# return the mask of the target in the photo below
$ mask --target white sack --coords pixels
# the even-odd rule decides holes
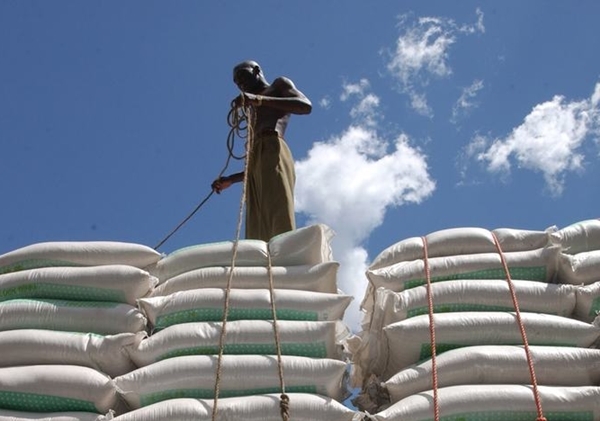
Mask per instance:
[[[484,228],[470,227],[462,228],[451,228],[433,232],[425,236],[427,240],[427,249],[429,258],[456,255],[482,253],[496,253],[497,249],[493,238],[492,231],[497,237],[503,252],[527,251],[548,246],[551,229],[544,231],[537,231],[503,228],[490,231]],[[388,266],[405,261],[410,261],[424,258],[423,241],[421,237],[411,237],[398,242],[382,251],[371,264],[368,269],[372,270]]]
[[[273,266],[271,270],[274,288],[300,290],[331,293],[337,293],[337,273],[339,266],[338,262],[331,261],[314,265],[283,266]],[[208,267],[190,271],[169,279],[154,290],[151,296],[162,296],[171,294],[175,292],[201,288],[226,288],[230,275],[231,267]],[[252,267],[234,267],[231,283],[231,288],[252,289],[269,288],[269,276],[267,267],[256,266]]]
[[[470,311],[515,311],[514,305],[507,280],[455,280],[433,283],[431,287],[434,313]],[[532,281],[512,280],[513,287],[518,301],[519,309],[526,312],[535,312],[569,317],[573,315],[576,304],[576,296],[577,287],[572,285],[558,285]],[[427,286],[423,285],[397,293],[380,287],[376,292],[374,309],[367,329],[373,331],[379,331],[385,326],[405,319],[423,314],[428,314]]]
[[[216,288],[207,288],[176,292],[170,295],[145,298],[138,300],[138,305],[148,319],[149,325],[156,329],[164,328],[175,324],[192,322],[211,321],[222,321],[225,298],[225,290]],[[350,296],[338,294],[276,289],[274,294],[277,319],[284,320],[329,321],[342,319],[345,311],[352,299]],[[229,301],[228,320],[267,320],[272,319],[270,292],[266,289],[230,289]]]
[[[212,421],[214,399],[191,399],[181,398],[164,401],[126,413],[114,419],[116,421]],[[216,421],[281,421],[279,394],[269,394],[251,396],[224,398],[218,399]],[[298,393],[289,393],[289,412],[293,421],[361,421],[363,415],[346,407],[340,403],[330,398],[310,394]]]
[[[129,356],[126,348],[134,346],[144,338],[143,334],[124,333],[116,335],[104,336],[87,333],[67,332],[48,330],[25,329],[21,330],[0,331],[0,367],[6,367],[24,365],[38,365],[49,364],[86,366],[107,374],[112,377],[124,374],[137,368]]]
[[[594,251],[583,252],[573,255],[561,254],[559,260],[558,282],[579,285],[583,284],[587,285],[595,282],[600,281],[600,250],[592,250]]]
[[[334,234],[326,225],[319,224],[280,234],[267,242],[260,240],[239,239],[237,248],[235,266],[268,266],[268,254],[270,251],[273,266],[313,265],[332,260],[330,241]],[[191,246],[174,251],[159,261],[149,270],[159,278],[161,282],[180,274],[205,267],[218,266],[231,266],[235,241],[226,241]]]
[[[577,287],[577,302],[575,310],[575,317],[583,321],[592,322],[597,317],[600,312],[600,281],[592,284]]]
[[[5,409],[33,412],[60,412],[69,411],[96,412],[100,414],[105,414],[116,407],[118,403],[116,388],[110,377],[91,368],[67,365],[35,365],[0,368],[0,394],[1,406]]]
[[[366,379],[371,373],[381,376],[384,380],[410,365],[431,357],[429,315],[421,315],[386,326],[379,338],[371,334],[363,343],[361,349],[354,357],[361,367]],[[436,338],[436,349],[438,354],[450,349],[474,345],[519,345],[523,343],[515,312],[460,312],[434,314]],[[595,325],[563,317],[544,314],[522,312],[521,316],[527,335],[529,345],[567,346],[588,348],[592,346],[600,337],[600,328]]]
[[[147,272],[136,267],[124,265],[107,265],[103,266],[83,267],[54,267],[26,270],[0,275],[0,301],[21,298],[49,298],[84,301],[103,301],[127,303],[136,306],[136,300],[148,294],[158,283],[158,279],[152,276]]]
[[[436,358],[438,388],[458,385],[497,384],[531,384],[531,378],[525,350],[523,346],[505,346],[492,345],[488,346],[473,346],[446,351]],[[531,346],[530,349],[538,385],[553,386],[592,386],[600,384],[600,349],[565,347]],[[393,404],[413,394],[433,389],[432,378],[432,364],[430,359],[422,363],[408,367],[393,376],[384,383]]]
[[[209,399],[214,397],[217,356],[183,356],[168,359],[155,363],[114,379],[120,394],[126,401],[130,408],[134,409],[165,400],[181,397],[204,398]],[[280,393],[280,387],[277,360],[277,356],[251,355],[224,355],[222,359],[222,369],[220,381],[220,397],[244,396],[267,393]],[[319,394],[340,400],[346,397],[347,391],[343,382],[347,363],[330,359],[316,359],[293,356],[282,356],[286,392],[293,393],[298,392]]]
[[[498,421],[536,420],[537,414],[532,387],[523,385],[462,385],[439,389],[439,408],[442,419],[467,419],[471,421],[487,421],[491,419]],[[557,414],[547,417],[551,420],[575,420],[582,419],[596,421],[600,421],[600,387],[562,387],[538,386],[544,414]],[[376,421],[424,421],[433,419],[433,391],[427,391],[402,400],[372,417]]]
[[[146,330],[146,319],[138,309],[128,304],[107,302],[58,300],[48,299],[17,299],[0,302],[0,331],[19,329],[42,329],[79,332],[86,332],[107,335],[129,332],[133,333]]]
[[[35,268],[58,266],[93,266],[117,264],[122,264],[142,268],[155,263],[161,258],[161,254],[147,246],[132,243],[105,241],[90,241],[88,242],[47,242],[34,244],[0,255],[0,274]]]
[[[110,416],[101,415],[96,413],[80,412],[64,412],[44,413],[28,412],[4,410],[0,409],[0,421],[105,421],[113,418]]]
[[[436,257],[428,259],[431,282],[460,279],[505,279],[506,276],[499,253],[481,253],[479,254],[459,255],[443,257]],[[426,284],[424,261],[421,259],[410,261],[402,262],[386,267],[367,271],[367,275],[370,285],[362,304],[367,311],[371,309],[374,290],[381,287],[397,292]],[[555,246],[528,251],[503,253],[510,272],[511,278],[515,279],[536,281],[549,283],[555,279],[558,263],[559,247]]]
[[[564,253],[573,254],[600,249],[600,219],[591,219],[578,222],[561,229],[551,234],[551,238],[553,242],[561,246]]]
[[[174,325],[154,334],[128,349],[132,359],[138,367],[146,366],[161,360],[186,355],[218,355],[221,330],[221,322],[200,322]],[[336,344],[336,322],[281,321],[277,323],[280,347],[282,355],[292,355],[316,358],[326,358],[341,359],[342,349],[340,344]],[[265,320],[243,320],[227,322],[224,349],[225,354],[246,354],[277,355],[276,349],[273,322]]]

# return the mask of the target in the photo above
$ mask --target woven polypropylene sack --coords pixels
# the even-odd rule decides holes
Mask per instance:
[[[164,401],[126,413],[114,419],[114,421],[206,421],[213,420],[212,416],[214,401],[203,399],[189,399],[181,398]],[[222,398],[218,400],[215,421],[281,421],[282,417],[280,411],[280,394],[268,394],[240,397]],[[316,395],[300,393],[289,393],[289,412],[293,421],[361,421],[364,415],[348,408],[333,399]]]
[[[214,397],[217,356],[182,356],[168,359],[155,363],[114,379],[121,396],[132,409],[179,397],[204,398],[209,399]],[[280,384],[277,357],[264,355],[224,355],[222,359],[222,369],[219,385],[220,397],[246,396],[267,393],[280,393]],[[341,401],[347,394],[344,378],[347,363],[331,359],[317,359],[293,356],[281,356],[284,370],[286,391],[290,393],[298,392],[320,394]]]
[[[428,259],[428,264],[431,282],[461,279],[506,279],[506,274],[502,263],[501,256],[497,253],[479,253],[481,254],[458,255],[442,257],[436,257]],[[381,287],[397,292],[426,284],[425,265],[423,258],[411,261],[402,262],[386,267],[367,271],[367,277],[370,284],[361,306],[368,311],[372,308],[374,290]],[[503,253],[512,279],[537,281],[550,283],[555,279],[558,265],[558,256],[561,248],[555,246],[527,251]]]
[[[116,408],[118,404],[117,392],[114,384],[110,377],[91,368],[71,365],[35,365],[33,366],[24,366],[0,368],[0,408],[20,411],[41,412],[59,412],[70,411],[93,412],[104,414]]]
[[[591,219],[578,222],[561,229],[551,235],[552,241],[560,245],[564,253],[573,254],[600,249],[600,219]]]
[[[145,335],[141,333],[123,333],[115,335],[106,336],[84,333],[31,329],[0,331],[0,367],[5,367],[25,365],[46,365],[50,364],[65,365],[78,365],[92,368],[114,377],[132,371],[137,367],[131,359],[127,351],[127,347],[136,347]]]
[[[88,242],[47,242],[34,244],[0,255],[0,274],[35,268],[58,266],[91,266],[123,264],[143,268],[159,261],[162,255],[148,246],[132,243],[104,241],[90,241]]]
[[[166,296],[159,296],[140,299],[138,305],[148,319],[149,325],[156,329],[164,328],[175,324],[192,322],[209,321],[219,321],[223,320],[225,293],[224,289],[208,288],[177,292]],[[339,294],[311,292],[306,291],[275,289],[274,296],[277,318],[283,320],[326,321],[338,320],[342,319],[345,311],[352,299],[350,296]],[[261,289],[254,290],[232,289],[229,296],[228,320],[267,320],[272,319],[271,299],[269,290]]]
[[[468,254],[497,252],[497,250],[492,233],[496,235],[501,248],[505,252],[523,251],[536,249],[544,247],[549,243],[551,229],[544,231],[538,231],[504,228],[491,231],[483,228],[471,227],[464,227],[460,228],[451,228],[433,232],[425,236],[427,243],[427,252],[429,257],[437,257]],[[401,262],[424,258],[424,246],[422,237],[411,237],[398,242],[385,249],[374,259],[369,268],[372,270],[392,265]]]
[[[0,409],[0,421],[106,421],[113,418],[111,415],[107,416],[99,414],[84,412],[62,412],[44,413],[28,412],[4,410]]]
[[[147,272],[136,267],[124,265],[106,265],[104,266],[82,267],[53,267],[25,270],[14,273],[0,275],[0,301],[22,298],[49,298],[82,301],[103,301],[127,303],[136,306],[136,300],[147,295],[157,285],[158,280]]]
[[[146,330],[146,319],[138,309],[128,304],[109,302],[80,301],[45,299],[17,299],[0,302],[0,331],[18,329],[43,329],[64,331],[85,332],[107,335],[129,332],[134,333]]]
[[[508,282],[504,280],[456,280],[433,283],[431,287],[434,313],[469,311],[514,311],[514,306]],[[512,280],[512,284],[518,300],[520,311],[552,314],[571,318],[575,310],[577,295],[577,287],[570,285],[555,285],[532,281]],[[424,285],[397,293],[380,287],[376,292],[373,313],[368,319],[367,330],[379,331],[385,326],[412,317],[429,313],[427,287]]]
[[[438,389],[439,409],[442,419],[466,419],[472,421],[487,421],[491,419],[499,421],[534,420],[538,418],[532,387],[527,385],[462,385]],[[595,421],[600,420],[600,387],[561,387],[541,386],[538,388],[543,405],[543,410],[550,420],[586,420]],[[424,421],[433,419],[434,408],[432,391],[427,391],[404,399],[373,416],[374,421]]]
[[[600,281],[592,284],[577,287],[577,302],[575,312],[575,317],[583,321],[592,322],[597,317],[600,312]]]
[[[579,285],[586,285],[600,281],[600,250],[592,250],[594,251],[583,252],[573,255],[561,254],[559,260],[558,282]]]
[[[363,370],[364,378],[368,378],[371,373],[386,379],[410,365],[431,357],[430,330],[429,315],[421,315],[386,326],[379,337],[370,335],[360,352],[356,352],[353,358]],[[511,312],[460,312],[435,314],[434,318],[436,337],[436,349],[439,354],[449,349],[475,345],[521,345],[523,341],[515,313]],[[600,338],[600,328],[595,325],[564,317],[544,314],[521,312],[521,318],[526,331],[529,344],[534,345],[590,347]]]
[[[199,322],[174,325],[158,332],[129,348],[131,358],[139,368],[164,359],[185,355],[218,355],[222,322]],[[336,322],[283,321],[279,320],[277,326],[281,354],[320,358],[342,359],[342,345],[336,343]],[[226,354],[256,354],[273,355],[277,353],[273,322],[265,320],[241,320],[227,323],[226,340],[222,350]]]
[[[527,384],[532,382],[524,346],[509,346],[491,345],[489,346],[474,346],[450,350],[440,354],[436,360],[438,388],[466,384]],[[537,384],[549,386],[592,386],[600,384],[600,349],[561,347],[531,346],[530,350],[534,365]],[[404,369],[387,380],[384,384],[392,403],[414,394],[433,389],[431,359],[421,363]]]
[[[253,289],[269,288],[270,282],[269,271],[267,267],[254,266],[250,267],[235,267],[231,276],[231,268],[226,266],[220,267],[209,267],[193,270],[174,277],[161,284],[153,291],[152,296],[162,296],[171,294],[175,292],[201,288],[226,288],[229,280],[231,278],[230,288]],[[340,263],[331,261],[314,265],[304,265],[284,267],[280,266],[271,267],[271,272],[274,288],[310,291],[316,292],[337,293],[337,274]]]

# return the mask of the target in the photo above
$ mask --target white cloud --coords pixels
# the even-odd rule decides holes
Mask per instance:
[[[329,109],[331,106],[331,100],[327,95],[319,100],[319,104],[322,108],[327,109]]]
[[[410,24],[406,15],[401,17],[401,27],[407,28],[396,41],[395,50],[389,53],[390,58],[386,68],[399,82],[400,91],[408,95],[410,99],[411,107],[419,114],[432,117],[432,112],[422,91],[429,82],[429,77],[444,78],[452,75],[452,70],[448,62],[450,47],[456,42],[458,34],[469,34],[486,31],[483,25],[483,13],[477,8],[478,22],[474,25],[465,25],[459,26],[451,19],[432,17],[422,17]]]
[[[295,191],[296,197],[296,210],[309,216],[312,222],[321,222],[331,227],[337,233],[333,243],[334,257],[342,264],[338,279],[341,288],[344,292],[355,296],[355,301],[347,313],[346,321],[352,328],[357,329],[360,319],[358,307],[366,289],[367,252],[362,245],[373,230],[382,224],[387,209],[409,203],[420,203],[433,193],[436,184],[429,175],[425,155],[412,145],[405,134],[400,134],[391,139],[383,138],[358,110],[364,109],[372,113],[372,118],[381,118],[373,113],[379,101],[374,101],[375,96],[366,92],[367,84],[358,92],[351,93],[358,95],[358,105],[353,108],[354,123],[341,133],[325,141],[314,143],[306,158],[296,162],[297,183]],[[346,87],[359,85],[345,85],[344,92],[350,92]]]
[[[484,86],[482,80],[475,80],[470,86],[463,88],[461,95],[453,107],[451,121],[455,122],[462,116],[468,114],[471,110],[479,105],[473,101],[477,94]]]
[[[484,164],[489,172],[503,176],[509,174],[513,165],[536,172],[542,173],[547,187],[553,196],[562,194],[564,187],[564,179],[568,172],[583,171],[585,157],[581,148],[585,140],[598,133],[600,125],[600,83],[597,83],[593,93],[589,99],[578,101],[567,102],[563,96],[555,96],[552,100],[536,105],[520,126],[516,127],[506,138],[499,138],[492,140],[478,137],[468,146],[467,153]]]

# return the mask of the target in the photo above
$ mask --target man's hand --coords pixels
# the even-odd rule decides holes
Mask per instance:
[[[256,105],[260,106],[261,104],[261,97],[258,95],[253,94],[244,92],[238,96],[234,99],[234,104],[236,107],[240,107],[249,105],[256,106]]]
[[[211,185],[212,190],[218,194],[220,194],[222,190],[226,189],[232,185],[232,180],[227,177],[221,177],[217,179],[216,179]]]

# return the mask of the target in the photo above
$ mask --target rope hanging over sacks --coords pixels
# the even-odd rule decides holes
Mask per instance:
[[[238,159],[245,159],[243,186],[239,209],[235,240],[233,245],[231,265],[225,291],[222,326],[219,339],[219,351],[216,370],[214,396],[212,415],[212,421],[216,421],[218,410],[218,401],[220,389],[220,382],[228,316],[231,287],[241,230],[244,205],[246,199],[247,189],[248,171],[254,139],[253,129],[256,115],[254,110],[244,104],[244,97],[242,93],[242,103],[240,107],[236,107],[232,101],[232,108],[228,115],[228,121],[232,127],[227,143],[229,154],[227,164],[219,176],[223,174],[231,157]],[[281,389],[280,402],[280,410],[283,421],[289,421],[289,397],[285,392],[280,342],[274,298],[274,287],[270,252],[267,248],[269,286],[272,316],[277,356],[279,380]],[[233,145],[234,133],[241,137],[246,137],[245,155],[237,158],[233,153]],[[249,109],[251,118],[249,122],[245,107]],[[246,127],[241,126],[242,122],[246,122]],[[247,131],[244,136],[243,131]]]
[[[423,256],[425,274],[427,285],[427,289],[428,311],[429,317],[430,337],[432,361],[432,374],[433,394],[434,416],[434,421],[439,421],[440,419],[439,403],[438,398],[438,381],[437,374],[436,351],[436,343],[435,332],[433,300],[431,286],[431,273],[428,258],[428,246],[426,237],[421,237],[423,244],[424,258]]]
[[[506,280],[508,284],[516,315],[517,321],[523,341],[525,351],[531,379],[535,402],[538,416],[535,421],[547,421],[543,414],[540,395],[538,388],[537,381],[530,349],[524,325],[523,324],[516,294],[508,266],[499,241],[496,235],[492,231],[492,235],[497,250],[500,256],[501,262],[506,275]]]

